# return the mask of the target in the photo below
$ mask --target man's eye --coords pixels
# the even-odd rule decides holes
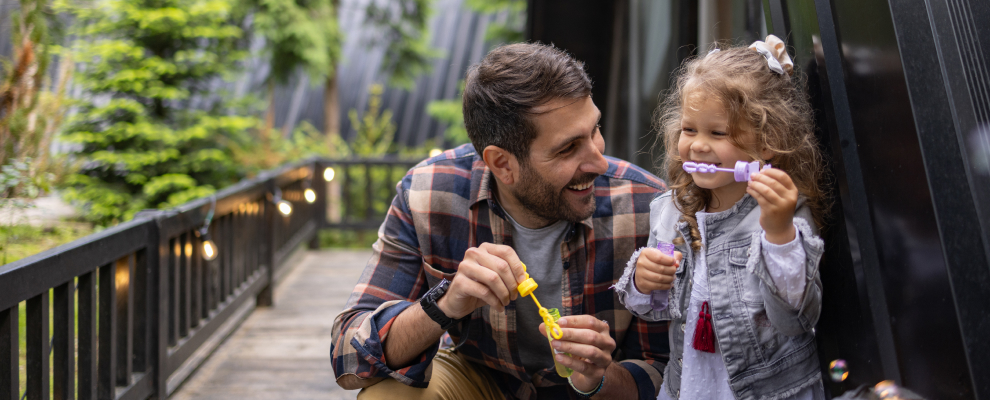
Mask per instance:
[[[566,154],[570,152],[574,149],[575,145],[574,144],[570,144],[562,150],[561,150],[559,154]]]

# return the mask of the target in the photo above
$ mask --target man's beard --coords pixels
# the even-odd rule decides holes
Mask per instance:
[[[544,179],[539,172],[527,166],[522,166],[520,183],[517,190],[513,193],[521,205],[529,212],[551,223],[562,220],[573,222],[579,222],[585,220],[593,214],[595,209],[595,197],[593,193],[587,197],[579,210],[572,209],[564,199],[566,187],[589,182],[596,178],[597,174],[586,174],[574,179],[563,188],[555,188],[551,183]]]

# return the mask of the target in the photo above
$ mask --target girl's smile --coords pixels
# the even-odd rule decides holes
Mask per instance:
[[[700,91],[686,94],[681,121],[681,131],[678,143],[678,152],[681,160],[716,165],[717,167],[734,166],[737,160],[750,161],[755,159],[746,151],[736,146],[730,139],[728,115],[721,101],[716,97]],[[699,187],[712,190],[713,200],[708,206],[708,212],[715,212],[727,209],[744,196],[746,192],[747,182],[736,182],[731,172],[718,172],[713,174],[705,173],[693,173],[692,178]],[[749,130],[742,130],[735,134],[735,141],[742,144],[751,144],[755,142],[754,134]]]

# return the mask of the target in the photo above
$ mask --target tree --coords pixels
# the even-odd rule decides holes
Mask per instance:
[[[78,28],[74,51],[77,60],[85,60],[75,81],[84,91],[77,113],[69,124],[63,139],[77,145],[74,154],[83,162],[79,171],[67,178],[67,198],[84,206],[88,220],[104,226],[128,219],[141,209],[168,207],[210,194],[220,187],[234,182],[241,176],[229,150],[229,143],[246,140],[244,134],[260,125],[257,118],[232,115],[227,96],[212,89],[218,79],[231,77],[237,64],[244,56],[243,23],[244,13],[235,0],[95,0],[90,4],[61,0],[59,8],[75,14]]]
[[[271,69],[267,80],[269,108],[266,117],[266,128],[272,128],[274,121],[274,89],[276,84],[285,84],[296,70],[302,69],[315,81],[323,80],[326,86],[324,97],[326,115],[325,134],[330,135],[339,133],[339,113],[336,96],[336,65],[340,57],[342,39],[336,17],[336,5],[334,0],[244,0],[254,11],[254,30],[265,38],[266,42],[265,46]],[[283,130],[283,136],[288,136],[290,127],[286,126]]]
[[[386,46],[385,58],[382,64],[382,71],[389,74],[389,85],[409,89],[414,85],[416,77],[432,70],[431,60],[440,56],[440,52],[430,46],[427,24],[432,0],[372,0],[365,9],[368,23],[378,27],[380,33],[373,38],[371,45]]]

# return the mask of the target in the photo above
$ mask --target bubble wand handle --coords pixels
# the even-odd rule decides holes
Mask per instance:
[[[533,293],[538,285],[527,273],[524,281],[517,286],[517,290],[522,297],[530,296],[534,301],[545,324],[547,330],[553,338],[558,340],[562,338],[562,330],[557,322],[553,319],[548,310],[541,305]],[[522,265],[525,271],[525,264]]]
[[[737,161],[733,169],[723,168],[716,167],[714,164],[699,163],[690,161],[683,162],[682,169],[689,174],[701,173],[732,172],[737,182],[749,181],[752,174],[771,168],[771,164],[766,164],[761,167],[759,161],[746,162],[741,160]]]

